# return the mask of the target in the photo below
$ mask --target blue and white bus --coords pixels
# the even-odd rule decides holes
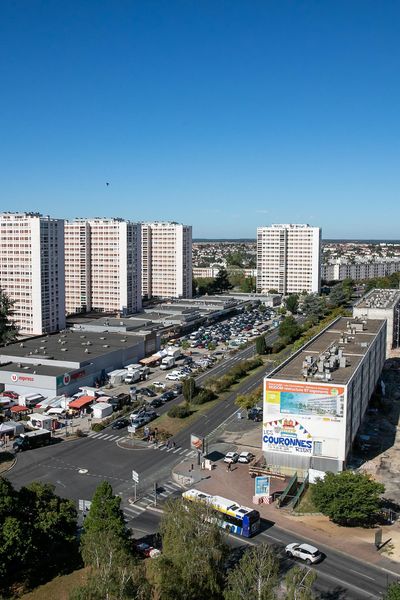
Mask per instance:
[[[260,531],[260,516],[259,511],[239,505],[235,502],[220,496],[213,496],[195,489],[190,489],[181,495],[187,501],[203,503],[212,508],[216,515],[216,521],[220,527],[224,528],[228,532],[246,537],[250,537],[256,534]]]

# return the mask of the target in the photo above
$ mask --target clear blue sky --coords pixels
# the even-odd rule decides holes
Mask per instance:
[[[323,237],[400,238],[400,5],[399,1],[343,0],[240,0],[107,0],[1,0],[0,5],[0,206],[1,210],[36,210],[59,217],[90,216],[120,216],[136,220],[171,219],[193,224],[194,237],[255,237],[256,226],[279,222],[306,222],[323,227]]]

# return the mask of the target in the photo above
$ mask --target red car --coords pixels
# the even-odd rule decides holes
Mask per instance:
[[[155,558],[161,554],[161,551],[145,543],[138,543],[140,544],[136,544],[136,548],[139,553],[146,558]]]
[[[19,398],[19,394],[13,391],[4,391],[2,394],[2,396],[7,397],[11,399],[16,400]]]

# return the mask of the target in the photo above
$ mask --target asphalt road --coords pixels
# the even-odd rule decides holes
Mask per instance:
[[[322,562],[312,567],[317,574],[315,589],[321,599],[332,600],[361,600],[382,598],[389,583],[398,579],[398,574],[362,562],[352,557],[335,551],[327,547],[319,546],[324,558]],[[231,535],[227,538],[230,546],[237,548],[265,543],[273,545],[280,557],[282,575],[296,564],[309,568],[303,563],[286,557],[284,548],[287,544],[298,541],[304,542],[308,540],[298,540],[289,532],[267,522],[263,522],[263,531],[252,539],[244,539]],[[151,509],[145,512],[130,523],[134,537],[148,541],[151,535],[158,531],[161,513]]]

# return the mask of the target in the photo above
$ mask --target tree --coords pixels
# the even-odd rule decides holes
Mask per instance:
[[[322,298],[317,294],[313,293],[314,294],[307,294],[302,297],[301,304],[301,308],[307,319],[313,324],[317,324],[324,314],[325,308],[324,302]]]
[[[206,598],[212,598],[216,600],[221,597],[224,579],[223,565],[227,552],[224,533],[215,521],[210,506],[193,503],[188,503],[178,500],[167,504],[161,521],[160,530],[162,541],[163,553],[157,560],[154,566],[157,570],[157,583],[159,596],[163,600],[175,600],[180,597],[189,600],[202,600]]]
[[[304,569],[297,566],[288,571],[285,578],[286,590],[286,595],[285,600],[311,600],[315,597],[312,591],[312,587],[317,578],[316,572],[310,569]]]
[[[336,474],[327,472],[324,479],[320,479],[312,488],[312,498],[315,505],[323,514],[329,516],[332,521],[341,525],[365,525],[374,523],[381,503],[380,497],[384,492],[384,485],[374,481],[366,474],[344,471]]]
[[[329,304],[332,308],[336,308],[343,305],[347,303],[348,299],[342,284],[336,284],[331,290],[329,297]]]
[[[13,314],[13,308],[14,302],[8,297],[4,291],[0,289],[0,345],[3,345],[7,343],[13,342],[17,339],[18,333],[18,329],[15,323],[12,318]]]
[[[238,395],[235,401],[235,404],[239,406],[241,409],[248,410],[252,408],[256,405],[258,401],[257,397],[251,394],[248,394],[244,395]]]
[[[251,293],[255,292],[256,288],[256,278],[251,276],[247,277],[244,277],[240,286],[241,291],[245,293]]]
[[[185,351],[186,350],[190,348],[190,344],[188,340],[183,340],[181,344],[181,349]]]
[[[279,560],[276,553],[272,547],[263,544],[246,551],[237,566],[229,572],[224,593],[224,600],[273,600],[278,582]]]
[[[228,274],[225,268],[222,267],[219,271],[218,274],[213,283],[213,289],[214,293],[220,293],[232,289],[233,287],[229,280]]]
[[[121,498],[113,494],[113,490],[111,484],[107,481],[102,481],[97,487],[93,497],[89,512],[84,522],[84,532],[82,538],[83,546],[85,543],[85,537],[92,533],[100,537],[107,531],[111,531],[126,543],[129,537],[126,529],[123,512],[120,507],[121,502]]]
[[[287,310],[291,312],[292,314],[296,314],[298,310],[299,304],[299,296],[296,294],[290,294],[286,299],[285,303],[286,305]]]
[[[190,403],[196,394],[197,391],[195,379],[191,377],[189,377],[183,381],[183,384],[182,389],[183,395],[186,401]]]
[[[266,342],[264,336],[260,336],[256,338],[256,350],[257,354],[262,355],[266,354],[267,348]]]
[[[384,600],[400,600],[400,584],[396,582],[394,582],[389,585],[386,593],[384,597]]]
[[[290,343],[294,341],[300,337],[301,333],[301,329],[297,322],[293,316],[290,316],[283,319],[279,327],[279,334],[281,338],[286,338]]]

